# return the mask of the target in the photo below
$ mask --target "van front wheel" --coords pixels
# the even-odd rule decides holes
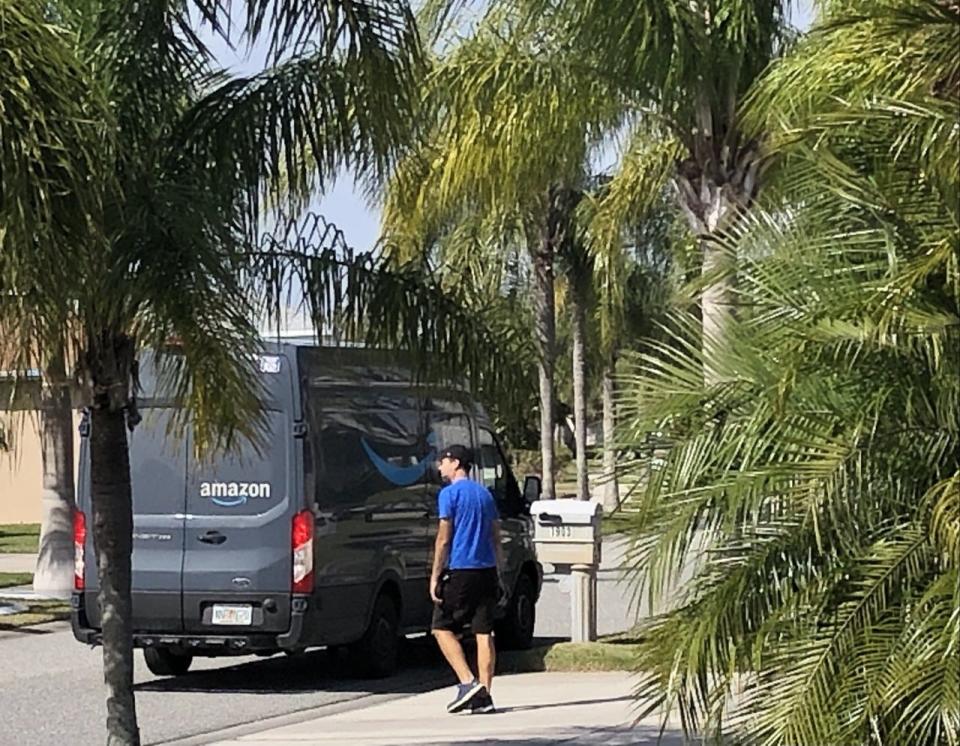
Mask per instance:
[[[399,613],[395,602],[389,596],[381,595],[376,600],[369,625],[363,637],[350,648],[361,674],[370,678],[385,678],[396,672],[399,653],[400,638],[399,629]]]
[[[145,648],[144,653],[144,658],[149,671],[158,676],[176,676],[185,674],[192,664],[193,656],[162,648]]]
[[[533,579],[526,573],[522,573],[518,579],[508,605],[506,617],[496,626],[497,644],[504,649],[524,650],[530,648],[532,644],[536,618],[536,589]]]

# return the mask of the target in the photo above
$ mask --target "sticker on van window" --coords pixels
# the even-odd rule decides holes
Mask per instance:
[[[261,373],[278,374],[281,370],[281,356],[265,355],[261,355],[259,358],[259,369]]]
[[[205,481],[200,483],[200,497],[210,499],[213,503],[225,507],[235,507],[246,503],[248,499],[269,499],[271,495],[271,487],[270,483],[244,482],[221,482],[217,481],[211,482]]]
[[[361,444],[369,459],[376,469],[390,482],[398,486],[408,486],[414,484],[425,474],[427,469],[436,459],[437,450],[435,446],[436,440],[436,435],[432,431],[427,438],[427,442],[431,449],[425,457],[416,463],[409,466],[399,466],[391,463],[379,455],[370,445],[365,438],[361,438]]]

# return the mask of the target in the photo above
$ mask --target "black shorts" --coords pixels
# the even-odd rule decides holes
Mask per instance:
[[[439,595],[443,603],[435,605],[432,622],[432,629],[459,632],[468,624],[474,634],[490,634],[493,630],[499,588],[497,568],[479,569],[451,570],[446,573],[441,583]]]

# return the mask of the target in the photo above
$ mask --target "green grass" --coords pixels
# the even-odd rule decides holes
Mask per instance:
[[[0,616],[0,631],[7,631],[56,621],[69,619],[70,613],[70,607],[67,602],[59,601],[37,601],[28,603],[27,611],[16,614]]]
[[[538,671],[563,672],[634,671],[638,647],[636,638],[623,635],[607,637],[597,642],[585,643],[559,642],[533,648],[529,650],[505,652],[499,656],[498,669],[503,673],[514,673]]]
[[[0,572],[0,588],[5,588],[24,585],[31,585],[33,581],[33,573],[8,573]]]
[[[0,553],[37,553],[39,546],[40,523],[27,523],[25,524],[0,524]]]

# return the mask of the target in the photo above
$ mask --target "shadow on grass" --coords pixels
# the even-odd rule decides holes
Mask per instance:
[[[39,524],[0,524],[0,553],[37,553],[39,545]]]

